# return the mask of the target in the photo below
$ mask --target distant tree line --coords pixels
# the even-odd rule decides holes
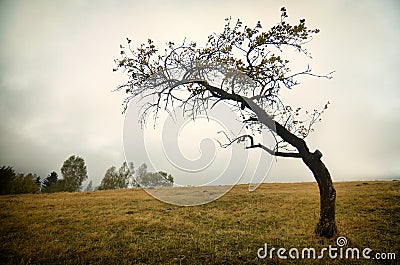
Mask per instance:
[[[38,175],[29,173],[25,175],[23,174],[17,174],[14,169],[10,166],[2,166],[0,169],[0,195],[9,194],[32,193],[38,192],[39,188],[36,181],[37,181]]]
[[[174,179],[173,179],[172,175],[161,171],[157,172],[147,172],[147,166],[144,162],[135,173],[134,167],[131,161],[128,165],[125,161],[118,170],[115,166],[110,167],[106,172],[98,188],[100,190],[108,190],[125,188],[132,187],[160,187],[173,186]]]
[[[81,156],[72,155],[64,162],[61,168],[61,180],[55,171],[51,172],[47,177],[43,179],[36,174],[29,173],[27,174],[16,173],[13,167],[9,166],[2,166],[0,169],[0,195],[11,194],[36,193],[71,192],[82,191],[82,183],[88,178],[86,165],[84,160]],[[135,173],[133,162],[128,163],[124,162],[118,170],[115,166],[110,167],[106,172],[100,184],[97,188],[93,187],[92,180],[83,191],[104,190],[109,190],[126,188],[145,187],[155,187],[160,186],[162,187],[173,186],[174,179],[171,175],[161,171],[157,172],[147,172],[147,164],[143,163]]]
[[[136,177],[138,184],[139,182],[142,187],[160,187],[173,186],[174,180],[174,179],[171,174],[167,174],[167,173],[162,171],[156,172],[148,172],[147,170],[147,166],[144,162],[139,168]]]
[[[83,158],[78,156],[72,155],[64,162],[61,168],[62,179],[59,179],[57,173],[53,171],[43,180],[36,174],[29,173],[25,175],[23,174],[17,174],[11,166],[2,166],[0,169],[0,195],[9,194],[37,193],[42,192],[46,192],[46,193],[63,191],[72,192],[81,190],[82,182],[88,178],[87,173],[87,169]]]
[[[128,164],[125,161],[118,170],[115,166],[111,166],[106,172],[99,186],[98,185],[98,190],[105,190],[118,189],[127,188],[129,185],[136,186],[136,183],[133,177],[134,171],[134,167],[132,162]]]

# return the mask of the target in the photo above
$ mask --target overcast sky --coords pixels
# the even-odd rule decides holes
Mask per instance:
[[[122,74],[112,72],[114,58],[118,58],[119,46],[128,36],[136,45],[151,38],[160,46],[170,40],[179,42],[186,38],[203,44],[210,33],[221,31],[226,17],[241,18],[245,24],[255,25],[259,19],[265,28],[279,21],[279,7],[286,6],[290,21],[295,22],[304,17],[309,27],[317,27],[322,30],[308,47],[314,57],[310,64],[317,73],[336,71],[332,80],[312,79],[304,80],[300,86],[284,95],[288,102],[310,109],[323,106],[328,100],[332,103],[315,132],[307,140],[311,149],[318,148],[324,154],[323,159],[335,180],[382,179],[400,177],[400,91],[399,87],[400,5],[397,1],[185,1],[88,1],[81,0],[61,1],[12,1],[0,1],[0,165],[13,165],[17,172],[40,174],[43,178],[53,170],[59,173],[64,160],[73,154],[82,156],[87,164],[89,176],[97,186],[108,167],[124,162],[122,101],[125,95],[111,91],[126,80]],[[266,181],[313,181],[312,176],[301,162],[293,159],[277,159]],[[133,162],[137,166],[146,160],[146,155],[138,151]]]

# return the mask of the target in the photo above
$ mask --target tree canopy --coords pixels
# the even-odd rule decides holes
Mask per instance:
[[[98,188],[100,190],[105,190],[116,189],[127,188],[129,184],[133,183],[132,184],[132,186],[136,186],[134,182],[133,176],[134,172],[134,167],[132,162],[130,163],[123,162],[122,166],[118,169],[114,166],[110,167],[106,172]]]
[[[87,179],[87,169],[83,158],[78,156],[72,155],[64,162],[62,167],[61,168],[61,173],[63,177],[62,181],[63,183],[64,189],[62,190],[71,192],[75,191],[79,191],[83,181]]]
[[[136,180],[137,182],[140,186],[145,188],[150,187],[168,187],[173,186],[174,180],[173,176],[172,175],[162,171],[156,172],[148,172],[147,170],[147,166],[144,162],[139,168],[136,175]]]
[[[256,106],[248,106],[251,101],[268,113],[271,118],[291,133],[303,139],[309,135],[312,125],[320,120],[322,112],[327,108],[328,103],[320,110],[307,111],[304,118],[300,118],[301,107],[295,108],[284,103],[279,93],[282,88],[292,89],[299,84],[298,77],[305,75],[330,78],[330,74],[324,75],[314,74],[309,66],[302,71],[293,73],[289,67],[289,59],[285,59],[284,52],[290,47],[307,57],[311,57],[305,46],[320,29],[309,29],[305,23],[305,19],[301,19],[297,25],[291,25],[286,22],[287,15],[286,8],[281,8],[281,22],[266,31],[262,30],[261,21],[253,27],[244,26],[240,19],[234,23],[228,18],[221,34],[215,33],[209,36],[205,47],[197,47],[197,43],[185,41],[177,46],[174,42],[168,42],[164,52],[157,48],[150,38],[147,44],[142,44],[136,49],[131,48],[131,40],[127,39],[127,47],[121,45],[121,58],[116,60],[117,67],[113,70],[122,69],[128,76],[128,82],[119,86],[118,89],[124,89],[128,96],[125,101],[126,107],[132,98],[151,99],[143,105],[141,122],[145,123],[151,114],[155,120],[160,110],[169,110],[172,105],[183,107],[186,115],[194,118],[198,115],[205,113],[217,102],[224,101],[232,104],[232,110],[238,112],[248,127],[256,131],[260,129],[260,123],[254,113]],[[220,87],[212,85],[209,77],[215,74],[215,70],[221,72],[225,79]],[[287,142],[278,140],[274,151],[278,152],[282,148],[287,149]],[[249,78],[251,85],[243,86],[243,80],[239,80],[238,72]],[[250,111],[245,107],[250,107]]]
[[[29,174],[16,173],[13,167],[9,166],[2,166],[0,169],[0,195],[12,194],[35,193],[39,191],[40,187],[37,182],[40,178],[37,174],[27,173]]]
[[[43,191],[46,192],[51,192],[54,185],[58,180],[58,174],[54,171],[53,171],[44,179],[43,184]]]

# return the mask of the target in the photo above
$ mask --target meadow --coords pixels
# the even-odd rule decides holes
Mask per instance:
[[[204,205],[191,207],[175,206],[158,201],[140,189],[130,189],[107,191],[0,196],[0,264],[287,264],[382,264],[382,260],[370,259],[332,259],[326,254],[323,259],[290,259],[284,260],[277,257],[261,259],[257,257],[257,251],[267,243],[269,248],[315,248],[319,255],[319,250],[330,245],[337,247],[336,238],[326,239],[315,236],[313,231],[319,216],[319,191],[316,183],[280,183],[278,184],[263,184],[255,192],[248,192],[248,185],[238,185],[220,199]],[[335,182],[337,193],[337,223],[339,231],[338,235],[347,238],[347,247],[363,249],[368,247],[373,250],[369,255],[377,252],[384,253],[395,253],[396,260],[385,260],[383,264],[400,264],[400,181],[370,181],[366,182]]]

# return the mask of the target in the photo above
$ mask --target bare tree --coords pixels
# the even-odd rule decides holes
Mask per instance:
[[[281,89],[294,89],[299,83],[297,79],[301,76],[310,76],[329,79],[331,73],[324,75],[314,74],[308,65],[303,71],[293,73],[289,67],[289,60],[285,57],[289,48],[296,50],[306,58],[311,57],[305,46],[319,30],[307,28],[303,18],[297,25],[291,25],[286,21],[287,13],[284,6],[281,10],[281,18],[279,23],[264,31],[259,21],[255,27],[244,26],[240,20],[233,22],[228,18],[222,32],[210,35],[205,47],[200,48],[193,42],[184,41],[179,45],[169,42],[164,52],[160,52],[151,40],[135,49],[131,45],[131,40],[127,38],[127,47],[121,46],[121,58],[117,59],[115,71],[121,69],[128,75],[128,81],[117,88],[117,90],[124,90],[128,95],[125,101],[125,110],[131,99],[147,100],[142,107],[141,123],[145,123],[150,118],[157,119],[160,111],[168,111],[177,106],[184,110],[184,114],[195,118],[204,113],[220,102],[227,104],[242,117],[241,121],[251,132],[232,138],[227,136],[227,142],[221,145],[225,147],[238,142],[245,143],[248,149],[259,148],[277,157],[287,157],[301,159],[312,172],[318,184],[320,192],[320,219],[315,230],[318,235],[330,238],[337,232],[335,220],[335,206],[336,194],[329,171],[321,160],[322,154],[319,150],[311,151],[304,140],[313,129],[313,125],[319,121],[322,114],[328,106],[329,102],[320,110],[305,112],[300,108],[294,108],[284,103],[280,94]],[[270,131],[276,139],[275,146],[270,147],[257,140],[256,133],[263,130]],[[218,86],[211,82],[216,72],[223,75],[222,82]]]

